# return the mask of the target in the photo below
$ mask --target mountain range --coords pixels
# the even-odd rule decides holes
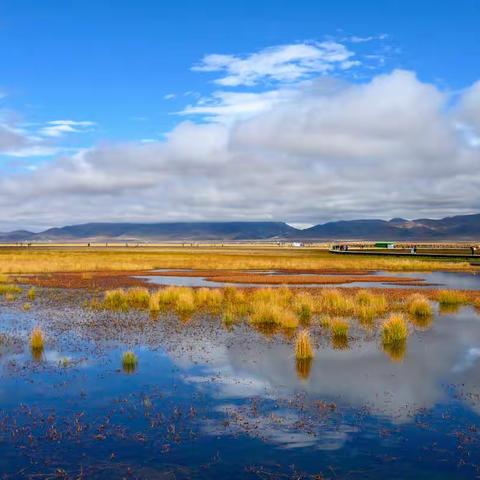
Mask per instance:
[[[297,229],[283,222],[187,222],[165,223],[91,223],[53,228],[38,232],[19,230],[0,234],[0,242],[5,243],[17,242],[106,241],[207,241],[285,240],[314,241],[324,240],[480,240],[480,214],[447,217],[440,219],[423,219],[409,220],[398,218],[387,220],[359,220],[337,221],[316,225],[306,229]]]

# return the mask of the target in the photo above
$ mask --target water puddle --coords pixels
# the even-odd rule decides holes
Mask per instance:
[[[288,284],[292,287],[319,287],[328,286],[333,287],[396,288],[433,288],[465,290],[480,290],[480,274],[476,272],[471,273],[467,272],[398,272],[374,271],[367,276],[359,275],[356,281],[344,283],[325,284],[313,283]],[[227,286],[248,287],[260,287],[265,286],[278,287],[283,285],[264,283],[250,283],[220,282],[203,277],[183,275],[162,275],[163,272],[169,272],[173,270],[155,270],[159,274],[135,277],[157,285],[166,285],[196,287],[223,287]],[[368,276],[397,277],[412,279],[411,285],[407,282],[395,283],[394,277],[391,281],[379,282],[368,282]],[[305,273],[286,274],[282,272],[270,271],[262,272],[267,277],[281,275],[286,277],[293,276],[307,277],[317,274]],[[322,274],[321,276],[334,279],[339,275]],[[258,270],[249,273],[259,274]]]

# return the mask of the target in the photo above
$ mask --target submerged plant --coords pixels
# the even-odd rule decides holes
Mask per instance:
[[[295,355],[298,360],[312,359],[314,357],[314,353],[311,342],[309,330],[301,330],[297,335],[295,343]]]

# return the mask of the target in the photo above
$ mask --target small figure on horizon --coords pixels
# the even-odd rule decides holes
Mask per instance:
[[[475,246],[471,246],[470,249],[471,247],[471,255],[475,255]]]

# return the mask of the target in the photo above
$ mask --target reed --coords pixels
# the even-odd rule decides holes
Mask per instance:
[[[250,315],[250,323],[255,324],[267,324],[274,325],[286,328],[296,328],[299,323],[298,317],[296,316],[294,312],[287,310],[278,305],[256,300],[253,304],[252,309],[253,311]]]
[[[297,335],[295,343],[295,355],[297,360],[303,360],[312,359],[314,356],[314,352],[312,346],[309,330],[301,330]]]
[[[364,321],[373,319],[384,315],[389,307],[388,303],[384,295],[375,294],[372,292],[365,290],[359,290],[355,296],[355,316]]]

